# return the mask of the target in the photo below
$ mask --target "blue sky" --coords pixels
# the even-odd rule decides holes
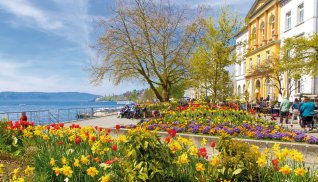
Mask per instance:
[[[89,84],[89,75],[85,68],[95,56],[94,51],[89,48],[96,40],[98,30],[96,26],[96,20],[100,18],[107,18],[111,16],[115,0],[0,0],[0,91],[41,91],[45,92],[74,91],[85,92],[103,95],[122,93],[129,90],[144,88],[148,85],[129,81],[115,87],[107,78],[102,85],[96,87]],[[255,0],[172,0],[172,2],[190,8],[195,8],[199,5],[204,5],[210,8],[207,14],[214,15],[214,9],[226,3],[241,16],[245,15]]]

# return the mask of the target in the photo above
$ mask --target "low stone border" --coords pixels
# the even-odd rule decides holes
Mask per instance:
[[[266,148],[272,148],[272,146],[276,143],[280,144],[281,149],[282,148],[295,149],[302,153],[303,154],[305,158],[305,162],[309,164],[317,164],[318,162],[318,145],[315,145],[303,143],[287,142],[272,141],[256,140],[250,139],[236,138],[232,138],[235,140],[239,141],[244,142],[250,145],[254,145],[259,146],[260,150],[264,150]],[[185,138],[192,138],[194,143],[197,147],[202,147],[201,144],[202,139],[204,138],[208,141],[204,147],[206,147],[210,156],[213,155],[218,154],[218,150],[213,150],[210,146],[210,142],[214,141],[217,144],[219,137],[217,136],[199,135],[193,134],[180,133],[176,133],[176,137],[181,136]],[[162,137],[164,138],[170,135],[166,132],[158,131],[157,134]],[[122,128],[119,130],[119,134],[127,134],[129,129]],[[116,128],[111,128],[112,133],[116,132]]]

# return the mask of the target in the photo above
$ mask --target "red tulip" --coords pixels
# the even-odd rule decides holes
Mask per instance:
[[[62,128],[64,127],[64,123],[59,123],[59,127],[63,127]]]
[[[208,157],[206,148],[200,148],[198,154],[200,158],[201,156],[206,158],[207,160]]]
[[[96,138],[95,136],[91,136],[90,140],[91,138],[91,142],[92,140],[93,142],[97,139]]]
[[[115,127],[117,131],[119,130],[121,126],[119,125],[121,124],[117,124]]]
[[[62,141],[57,142],[58,145],[63,145],[65,143]]]
[[[75,140],[76,145],[77,144],[80,144],[81,142],[81,138],[79,137],[78,136]]]
[[[115,151],[117,150],[117,145],[114,144],[112,147],[112,150]]]
[[[174,138],[177,132],[176,130],[171,130],[173,129],[169,130],[168,132],[172,138]]]
[[[214,141],[211,141],[210,144],[211,147],[214,148],[215,148],[215,144],[216,145]]]
[[[167,142],[165,143],[170,143],[171,139],[168,137],[166,137],[165,141]]]

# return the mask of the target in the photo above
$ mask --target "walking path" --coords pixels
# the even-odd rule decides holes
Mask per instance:
[[[131,119],[121,118],[117,118],[117,115],[112,115],[105,117],[97,118],[86,120],[78,121],[74,121],[66,123],[64,124],[67,126],[68,126],[74,123],[75,124],[79,124],[82,126],[97,126],[105,128],[114,128],[116,124],[124,125],[135,124],[136,124],[141,120],[137,119]],[[283,124],[283,127],[287,127],[290,129],[297,130],[301,131],[302,130],[300,126],[297,122],[295,120],[293,124]],[[306,134],[318,137],[318,132],[315,128],[315,130],[311,131],[308,133],[306,133]],[[277,119],[277,123],[279,123],[279,119]]]
[[[117,118],[117,115],[110,115],[110,116],[98,118],[90,119],[88,120],[74,121],[66,123],[65,122],[65,126],[69,126],[73,124],[79,124],[82,126],[97,126],[105,128],[114,128],[116,124],[124,125],[135,124],[140,121],[137,119],[133,119],[135,120],[123,118]]]

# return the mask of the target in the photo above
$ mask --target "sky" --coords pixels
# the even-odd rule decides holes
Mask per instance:
[[[100,33],[96,25],[97,20],[101,18],[108,18],[113,16],[114,0],[0,0],[0,91],[9,91],[26,92],[30,91],[45,92],[66,92],[70,91],[91,93],[102,95],[107,95],[118,94],[135,89],[147,88],[146,84],[134,81],[128,81],[117,86],[115,86],[107,77],[100,86],[94,86],[89,83],[89,74],[86,69],[91,60],[96,59],[96,53],[89,47],[95,43]],[[242,17],[244,17],[252,5],[255,0],[174,0],[173,2],[184,7],[191,9],[196,9],[200,4],[208,7],[207,14],[214,16],[214,10],[225,3],[228,5]]]

